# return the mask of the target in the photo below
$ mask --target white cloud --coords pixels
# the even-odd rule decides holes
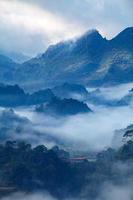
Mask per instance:
[[[132,183],[125,186],[126,185],[122,186],[110,185],[106,183],[104,186],[102,194],[100,198],[96,200],[119,200],[117,199],[126,200],[132,200],[133,196]]]
[[[24,53],[35,54],[40,52],[44,52],[45,48],[51,43],[54,43],[80,34],[88,29],[97,28],[101,33],[109,38],[113,37],[115,35],[120,31],[125,28],[132,25],[132,20],[133,16],[132,9],[132,2],[129,0],[78,0],[56,0],[52,1],[46,0],[0,0],[0,32],[1,36],[0,41],[0,47],[10,50],[20,51]]]
[[[42,8],[21,1],[17,1],[1,0],[0,3],[0,32],[2,33],[2,37],[0,40],[0,46],[2,46],[12,51],[14,48],[19,51],[28,51],[25,53],[36,53],[40,50],[44,51],[44,50],[49,43],[54,43],[67,38],[73,37],[79,33],[81,33],[81,30],[76,25],[69,23],[65,20],[45,9],[40,9]]]
[[[67,146],[74,148],[74,149],[83,151],[84,150],[101,150],[106,147],[108,147],[112,144],[112,140],[114,135],[114,131],[120,129],[126,128],[129,125],[133,123],[133,115],[132,108],[128,107],[111,108],[109,107],[95,107],[94,113],[79,115],[74,116],[65,118],[56,118],[43,115],[35,113],[31,110],[25,109],[17,109],[16,111],[19,115],[27,117],[31,120],[34,125],[34,129],[42,133],[36,140],[37,144],[42,143],[46,144],[46,139],[45,134],[47,133],[53,140],[53,144],[56,140],[56,139],[60,141]],[[33,133],[32,135],[28,134],[27,138],[34,137]],[[52,145],[52,140],[51,143]]]
[[[42,194],[38,193],[29,194],[23,193],[17,193],[13,194],[7,197],[2,198],[2,200],[38,200],[36,199],[41,200],[57,200],[49,195],[50,194],[44,193],[40,193]]]

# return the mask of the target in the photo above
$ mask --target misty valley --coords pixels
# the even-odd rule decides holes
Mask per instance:
[[[132,99],[133,95],[132,90],[133,84],[131,83],[108,87],[86,87],[80,84],[71,84],[65,83],[52,88],[39,90],[35,92],[26,92],[18,85],[14,85],[0,84],[0,142],[0,196],[2,200],[11,199],[59,199],[76,199],[103,200],[115,198],[123,192],[123,195],[130,196],[128,198],[133,195],[132,191],[133,167],[133,116]],[[107,195],[111,190],[112,196]]]
[[[47,49],[42,47],[42,54],[36,47],[37,55],[30,55],[12,51],[7,51],[3,49],[0,41],[0,199],[3,200],[105,200],[133,200],[133,92],[133,27],[128,27],[115,36],[111,39],[106,38],[97,30],[92,30],[88,31],[83,34],[72,39],[61,40],[54,44],[47,35],[44,40],[49,41],[49,45]],[[30,50],[33,42],[41,44],[40,18],[36,18],[35,23],[39,29],[36,36],[33,35],[34,30],[33,23],[29,26],[25,26],[30,30]],[[55,23],[51,23],[50,31],[56,35],[53,29],[60,31],[63,21],[55,18],[46,10],[45,15],[52,20],[60,20],[60,25],[55,28]],[[27,13],[29,9],[26,5],[31,6],[32,3],[19,3],[19,1],[14,0],[15,5],[24,6],[23,10]],[[44,15],[35,4],[32,8],[36,15]],[[6,10],[7,16],[9,12],[3,0],[0,0],[0,7]],[[12,24],[15,26],[16,22],[16,17],[10,16]],[[44,20],[47,26],[42,30],[48,32],[49,23]],[[26,18],[26,21],[32,22],[31,18]],[[27,43],[22,41],[24,49]],[[23,21],[22,28],[26,24]],[[27,37],[27,31],[23,34]],[[98,6],[99,12],[102,8]],[[1,19],[5,18],[0,14]],[[73,32],[69,28],[69,33]],[[43,8],[43,1],[37,1],[42,3]],[[9,4],[8,0],[4,1]]]

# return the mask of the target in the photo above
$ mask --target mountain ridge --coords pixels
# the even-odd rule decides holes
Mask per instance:
[[[84,85],[94,85],[98,86],[103,85],[109,85],[129,82],[133,81],[132,72],[133,74],[133,27],[129,27],[122,31],[109,41],[101,35],[97,30],[89,31],[84,34],[80,37],[74,40],[69,40],[65,42],[61,42],[55,45],[50,45],[49,47],[41,56],[31,59],[15,68],[13,72],[8,72],[11,74],[12,80],[8,77],[10,81],[13,81],[13,83],[17,83],[25,87],[40,87],[36,89],[52,87],[66,82],[71,83],[76,83]]]

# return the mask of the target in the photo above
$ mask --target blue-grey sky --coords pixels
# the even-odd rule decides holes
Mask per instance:
[[[0,0],[0,49],[11,51],[15,51],[30,55],[35,55],[41,52],[44,52],[48,45],[80,35],[86,31],[90,29],[98,29],[102,35],[108,38],[112,38],[114,36],[123,29],[129,26],[133,26],[133,11],[132,13],[133,1],[131,0]]]

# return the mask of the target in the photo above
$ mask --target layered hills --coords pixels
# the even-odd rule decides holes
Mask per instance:
[[[32,88],[52,87],[66,82],[71,83],[76,83],[84,85],[109,85],[114,84],[125,83],[133,81],[133,75],[132,77],[133,69],[133,27],[127,28],[112,39],[108,40],[101,35],[97,30],[89,31],[80,37],[79,38],[59,43],[55,45],[51,45],[43,54],[38,57],[32,59],[20,65],[13,63],[8,58],[4,57],[4,65],[3,62],[3,58],[0,56],[1,80],[20,84],[29,89]]]

